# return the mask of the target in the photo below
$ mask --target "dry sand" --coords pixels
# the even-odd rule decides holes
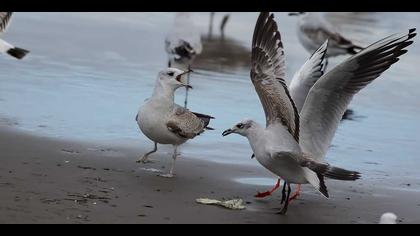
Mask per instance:
[[[387,184],[367,179],[363,179],[355,183],[326,182],[330,191],[331,199],[324,199],[309,186],[304,186],[302,196],[292,203],[286,216],[275,214],[279,211],[280,191],[264,200],[255,199],[253,195],[258,191],[266,190],[267,186],[259,186],[237,183],[234,178],[272,177],[265,169],[248,166],[224,165],[183,156],[178,160],[176,168],[177,177],[170,179],[166,179],[141,168],[151,168],[162,169],[170,157],[165,153],[159,153],[153,156],[154,163],[142,165],[136,163],[136,158],[145,150],[105,146],[95,150],[91,144],[62,141],[28,135],[8,128],[0,128],[0,223],[377,223],[381,214],[389,211],[394,212],[399,216],[402,223],[419,223],[420,202],[419,191],[388,190],[377,186]],[[230,210],[215,206],[202,205],[195,203],[195,198],[205,197],[218,199],[238,197],[243,198],[246,203],[247,210]]]

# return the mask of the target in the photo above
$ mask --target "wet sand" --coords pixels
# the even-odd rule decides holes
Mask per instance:
[[[258,191],[266,190],[267,186],[258,186],[234,182],[235,178],[273,178],[265,169],[251,166],[225,165],[197,160],[193,158],[183,156],[178,160],[176,168],[177,177],[170,179],[159,177],[155,173],[141,168],[161,168],[168,165],[170,156],[161,152],[153,156],[154,163],[142,165],[135,162],[139,154],[145,152],[141,148],[137,149],[105,146],[94,149],[92,144],[68,142],[33,136],[2,127],[0,133],[0,223],[377,223],[380,215],[387,211],[393,211],[399,216],[402,223],[419,223],[420,200],[418,192],[407,189],[387,189],[379,187],[387,184],[380,180],[371,180],[366,178],[354,183],[327,182],[330,191],[331,199],[325,199],[308,186],[304,186],[302,194],[299,199],[292,203],[286,216],[275,214],[279,211],[280,191],[264,200],[255,199],[253,195]],[[195,198],[205,197],[218,199],[240,197],[246,202],[247,210],[230,210],[215,206],[202,205],[195,203]]]

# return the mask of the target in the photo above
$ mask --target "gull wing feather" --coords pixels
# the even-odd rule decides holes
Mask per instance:
[[[279,123],[285,126],[297,142],[299,139],[299,115],[288,89],[284,79],[285,75],[285,59],[282,41],[273,15],[263,11],[259,16],[255,28],[252,43],[252,56],[251,79],[257,93],[259,97],[265,112],[267,126],[273,125]]]
[[[407,52],[406,47],[413,43],[412,38],[416,36],[415,29],[410,29],[408,33],[398,34],[392,35],[372,44],[355,55],[349,58],[321,77],[310,90],[303,107],[301,114],[300,127],[301,125],[301,140],[300,144],[303,152],[308,153],[317,161],[322,161],[330,145],[342,116],[354,95],[378,77],[392,65],[398,61],[400,56]]]

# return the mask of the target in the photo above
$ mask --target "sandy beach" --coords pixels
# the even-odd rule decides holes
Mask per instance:
[[[393,211],[399,213],[401,223],[419,223],[420,202],[418,192],[402,190],[386,190],[378,186],[378,182],[367,179],[363,179],[355,183],[340,183],[328,181],[331,199],[324,199],[309,186],[304,186],[301,197],[292,204],[286,217],[275,213],[279,211],[280,191],[264,200],[255,199],[253,195],[258,191],[266,190],[267,186],[262,186],[243,184],[233,181],[236,178],[273,177],[262,168],[219,164],[196,160],[187,156],[181,157],[176,167],[177,175],[174,179],[159,178],[156,173],[142,168],[152,168],[161,169],[170,157],[160,153],[154,156],[154,163],[143,165],[135,163],[138,154],[145,151],[105,146],[96,150],[89,144],[55,141],[49,138],[31,136],[4,126],[0,133],[0,223],[232,223],[377,223],[379,215],[386,211]],[[202,205],[195,203],[195,199],[202,197],[218,199],[241,197],[246,203],[246,210],[230,210],[215,206]]]
[[[276,178],[251,157],[252,151],[247,140],[237,134],[222,138],[222,132],[246,117],[263,124],[267,119],[250,77],[251,40],[258,12],[221,12],[214,15],[214,34],[209,37],[209,12],[195,12],[193,16],[203,40],[203,53],[198,55],[192,67],[191,85],[195,88],[189,92],[188,108],[192,111],[215,116],[209,125],[216,130],[207,132],[181,146],[181,155],[175,166],[176,177],[172,179],[159,177],[157,171],[167,172],[171,161],[171,147],[164,147],[151,157],[154,162],[147,164],[136,163],[140,155],[151,150],[152,142],[139,131],[135,118],[139,108],[152,93],[158,73],[167,67],[168,56],[165,50],[165,38],[172,28],[176,13],[172,12],[15,12],[12,25],[2,39],[32,51],[21,61],[6,55],[1,57],[0,72],[0,223],[239,223],[243,224],[252,223],[348,223],[352,224],[377,223],[384,212],[394,212],[398,217],[398,223],[420,223],[420,193],[419,156],[420,131],[419,74],[420,48],[417,36],[405,55],[377,80],[355,96],[348,108],[353,111],[347,119],[340,123],[325,159],[330,165],[361,172],[362,178],[355,182],[327,180],[330,199],[325,199],[309,185],[302,186],[302,195],[290,205],[286,217],[275,213],[280,211],[281,190],[264,199],[257,199],[253,196],[259,191],[266,191],[274,185]],[[342,12],[324,14],[327,20],[340,27],[347,37],[363,47],[387,36],[419,26],[420,14],[413,12]],[[311,54],[300,44],[297,32],[298,18],[290,17],[287,12],[275,12],[285,50],[287,83]],[[195,203],[197,198],[223,199],[242,198],[247,209],[233,210]],[[225,34],[222,38],[217,26],[226,14],[230,14]],[[348,57],[344,55],[329,59],[328,67],[332,69]],[[178,89],[174,101],[183,105],[186,90]]]

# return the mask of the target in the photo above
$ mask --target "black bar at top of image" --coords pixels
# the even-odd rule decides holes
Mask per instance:
[[[13,0],[6,1],[1,1],[1,9],[4,11],[108,11],[112,12],[127,11],[224,11],[235,12],[244,11],[248,12],[269,11],[282,11],[286,12],[307,11],[335,11],[348,12],[397,11],[409,11],[411,12],[420,11],[416,0],[400,0],[396,1],[386,0],[121,0],[117,1],[81,0],[64,1],[42,0],[33,1]]]

